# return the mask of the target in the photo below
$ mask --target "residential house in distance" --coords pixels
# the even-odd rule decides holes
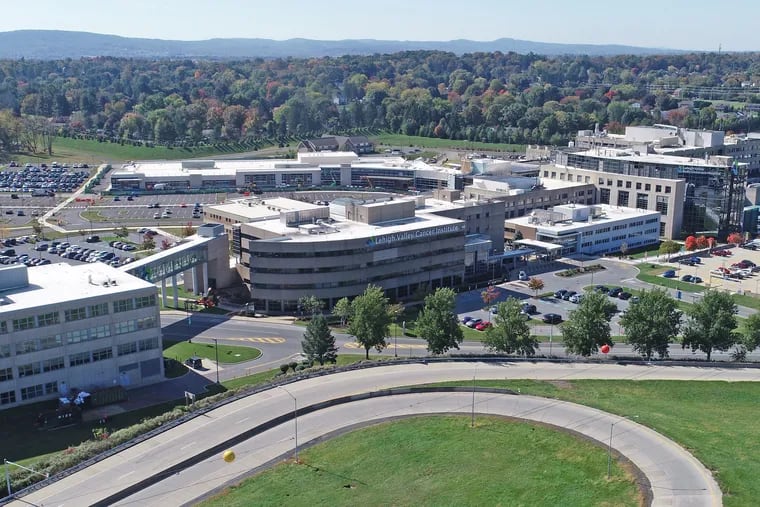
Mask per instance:
[[[347,152],[353,152],[359,155],[374,153],[375,148],[374,144],[365,136],[351,136],[343,139],[341,143],[340,151]]]
[[[317,138],[301,141],[297,147],[298,152],[312,152],[335,151],[339,151],[339,143],[337,138],[333,136]]]

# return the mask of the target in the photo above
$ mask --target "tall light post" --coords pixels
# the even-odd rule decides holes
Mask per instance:
[[[297,399],[289,390],[282,386],[277,386],[284,391],[293,399],[294,403],[294,419],[295,429],[294,438],[295,442],[294,451],[294,458],[297,465],[299,463],[298,456],[298,434],[297,411]]]
[[[633,416],[625,416],[621,419],[617,421],[612,422],[610,426],[610,433],[608,447],[607,479],[609,479],[611,475],[612,447],[613,434],[614,426],[620,422],[629,421],[633,418],[638,420],[638,414]]]
[[[49,473],[42,473],[35,470],[19,464],[10,461],[4,458],[5,472],[8,496],[12,496],[11,479],[10,481],[9,464],[23,469],[45,478],[49,478]]]
[[[216,371],[216,383],[218,384],[220,383],[219,376],[219,370],[218,349],[218,339],[214,338],[213,340],[215,344],[215,351]]]
[[[553,323],[551,324],[550,325],[550,329],[549,346],[550,344],[549,351],[549,355],[551,358],[552,352],[553,332],[553,327],[554,327]]]

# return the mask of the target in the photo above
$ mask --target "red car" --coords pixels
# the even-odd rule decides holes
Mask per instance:
[[[717,256],[726,257],[730,256],[733,254],[728,250],[716,250],[712,252],[712,254]]]
[[[488,328],[492,326],[491,322],[486,321],[485,321],[478,323],[475,327],[475,329],[479,331],[484,331]]]

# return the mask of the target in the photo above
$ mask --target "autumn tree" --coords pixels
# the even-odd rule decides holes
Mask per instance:
[[[709,243],[709,242],[708,238],[703,235],[700,235],[700,236],[696,238],[696,245],[698,249],[703,249],[708,247]]]
[[[188,237],[193,235],[196,231],[194,227],[191,222],[188,222],[183,228],[180,233],[182,237]]]
[[[528,282],[528,287],[534,291],[534,297],[538,297],[538,292],[544,288],[544,281],[539,278],[535,277],[531,277]]]
[[[481,292],[481,298],[486,308],[489,308],[493,302],[497,300],[499,296],[499,292],[497,288],[493,285],[489,285],[486,289]]]
[[[687,237],[686,237],[685,241],[684,246],[687,251],[692,251],[696,249],[697,247],[697,239],[695,236],[691,235]]]
[[[428,342],[428,351],[433,354],[442,354],[453,348],[458,349],[463,339],[463,334],[459,324],[457,315],[455,311],[456,299],[456,294],[452,288],[439,288],[425,298],[425,304],[416,322],[417,334]]]
[[[744,239],[741,233],[735,232],[728,235],[727,240],[728,243],[736,245],[739,245],[743,243]]]

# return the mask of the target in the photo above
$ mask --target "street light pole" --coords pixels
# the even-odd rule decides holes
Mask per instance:
[[[611,475],[611,461],[612,443],[614,426],[617,424],[626,420],[631,420],[629,416],[624,416],[624,418],[617,421],[612,422],[610,426],[610,433],[608,447],[608,452],[607,475],[608,480]],[[636,415],[630,417],[637,418],[639,417]]]
[[[218,384],[220,383],[219,376],[219,370],[218,349],[218,340],[214,337],[215,349],[216,370],[216,383]]]
[[[550,337],[549,345],[550,343],[549,352],[549,356],[553,355],[552,354],[552,350],[553,334],[553,324],[551,324],[550,327]]]
[[[289,390],[282,386],[277,386],[283,390],[293,399],[294,403],[294,420],[295,428],[294,439],[295,443],[294,450],[294,455],[296,464],[300,463],[299,462],[298,457],[298,434],[297,411],[297,399]]]
[[[10,476],[9,471],[9,464],[23,469],[46,478],[49,478],[49,473],[42,473],[30,468],[10,461],[4,458],[5,472],[8,495],[9,497],[12,496],[12,492]]]

